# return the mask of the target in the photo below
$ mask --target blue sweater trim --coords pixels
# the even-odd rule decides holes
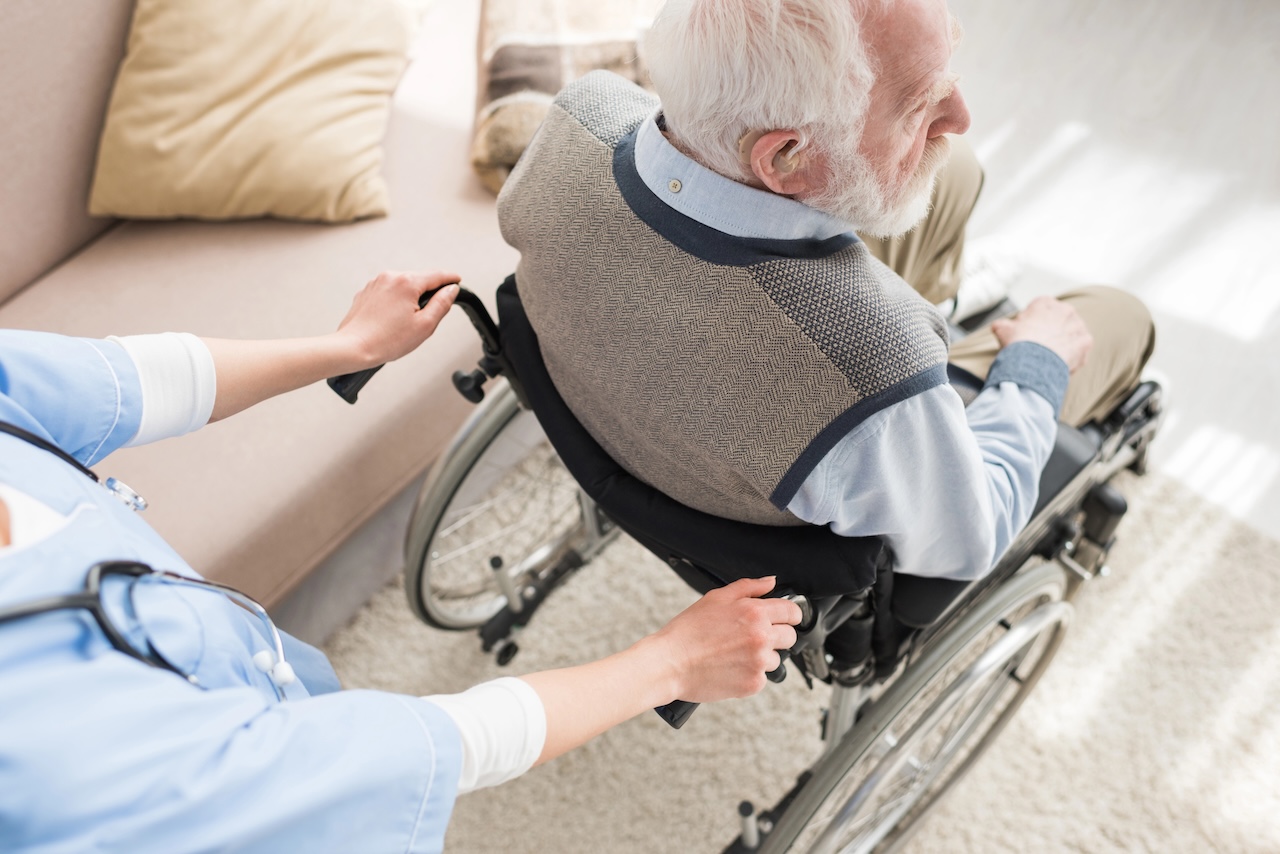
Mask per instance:
[[[822,240],[786,240],[736,237],[713,229],[673,209],[654,194],[644,182],[636,169],[634,151],[636,132],[632,131],[614,148],[613,169],[615,181],[623,197],[633,212],[654,231],[683,251],[714,264],[743,267],[780,258],[795,259],[818,259],[828,257],[858,242],[857,236],[850,232]]]
[[[1069,370],[1063,359],[1047,347],[1031,341],[1018,341],[1006,347],[999,352],[990,369],[984,388],[996,386],[1003,382],[1012,382],[1021,388],[1035,392],[1045,399],[1053,408],[1055,418],[1059,418],[1070,376]]]
[[[829,423],[809,445],[784,476],[770,497],[770,501],[780,510],[786,509],[813,470],[840,441],[860,424],[874,414],[948,381],[946,364],[939,364],[906,379],[877,394],[861,400]]]

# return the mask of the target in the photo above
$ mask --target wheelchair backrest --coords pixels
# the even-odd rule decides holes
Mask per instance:
[[[891,565],[886,545],[877,538],[842,538],[824,527],[806,525],[783,527],[754,525],[713,516],[682,505],[636,478],[608,455],[573,415],[548,376],[536,336],[524,312],[513,275],[499,288],[497,298],[503,350],[519,375],[508,379],[519,384],[557,453],[582,488],[617,525],[670,565],[687,582],[701,593],[743,577],[778,576],[778,589],[816,597],[862,592],[874,583],[878,569]]]

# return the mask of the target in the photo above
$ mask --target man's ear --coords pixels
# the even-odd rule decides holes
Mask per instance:
[[[746,153],[748,166],[758,181],[771,191],[780,195],[794,196],[814,190],[814,164],[808,148],[800,149],[801,137],[796,131],[778,130],[764,133],[754,140]],[[744,149],[750,140],[744,137]]]

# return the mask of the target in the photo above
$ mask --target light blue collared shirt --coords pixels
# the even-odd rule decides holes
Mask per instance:
[[[1029,520],[1036,504],[1039,478],[1056,440],[1057,420],[1069,374],[1060,357],[1040,345],[1022,341],[1004,349],[993,364],[986,387],[967,408],[951,385],[937,386],[870,416],[842,439],[811,472],[787,508],[801,520],[827,526],[843,536],[881,536],[893,547],[897,571],[920,576],[976,579],[988,572]],[[666,139],[654,116],[636,131],[636,170],[648,188],[674,210],[706,226],[733,236],[770,239],[825,239],[854,230],[849,224],[797,201],[728,179],[688,158]]]
[[[327,659],[316,649],[286,638],[286,656],[301,678],[283,703],[251,657],[269,644],[258,621],[220,595],[166,586],[147,600],[152,635],[168,658],[195,672],[203,688],[115,651],[85,611],[63,610],[0,625],[0,852],[334,851],[441,851],[461,763],[459,732],[443,709],[418,698],[371,691],[318,692],[338,687]],[[0,608],[79,591],[90,566],[108,558],[136,561],[188,575],[197,575],[145,522],[99,485],[56,456],[8,434],[0,434],[0,481],[46,508],[45,517],[63,519],[33,539],[0,550]],[[134,438],[143,419],[142,389],[137,368],[121,344],[29,332],[0,331],[0,419],[50,441],[89,466]]]
[[[701,223],[724,233],[744,238],[797,240],[812,239],[823,240],[853,231],[850,225],[824,212],[787,197],[751,187],[722,176],[687,157],[670,143],[659,128],[655,117],[641,124],[637,131],[635,150],[637,172],[651,191],[677,211]]]

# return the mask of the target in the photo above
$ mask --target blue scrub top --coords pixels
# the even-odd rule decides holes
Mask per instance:
[[[260,622],[220,595],[165,586],[148,597],[148,624],[162,649],[180,666],[194,669],[203,688],[113,650],[87,612],[61,611],[0,625],[0,851],[78,852],[83,851],[439,852],[456,793],[461,757],[458,731],[443,710],[418,698],[373,691],[341,691],[324,654],[289,637],[285,655],[301,678],[282,703],[251,657],[271,645]],[[0,432],[0,481],[46,504],[67,519],[65,526],[42,541],[0,552],[0,608],[81,589],[89,567],[102,560],[132,560],[189,575],[197,575],[137,514],[68,463],[15,437]],[[141,388],[133,362],[118,344],[29,332],[0,331],[0,418],[54,443],[88,466],[96,463],[136,435],[141,416]]]

